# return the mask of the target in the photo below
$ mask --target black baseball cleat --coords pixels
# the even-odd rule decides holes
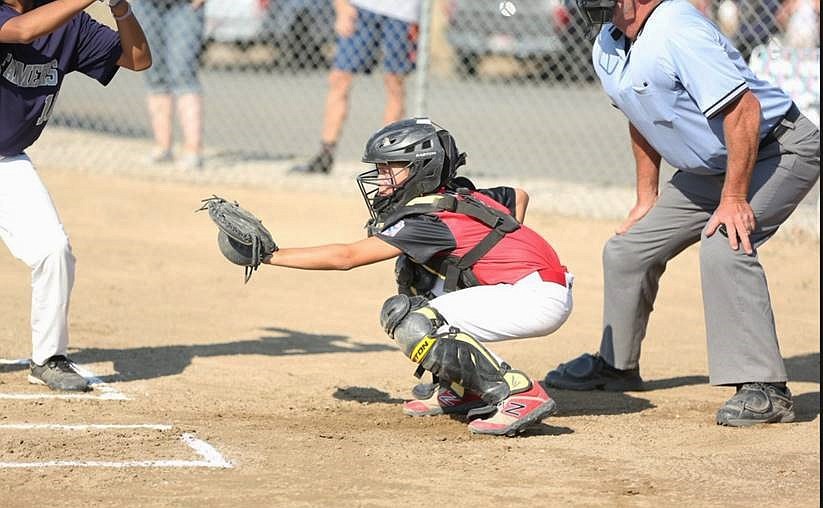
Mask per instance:
[[[326,174],[330,173],[333,163],[333,157],[332,153],[324,150],[322,150],[318,153],[306,163],[292,167],[289,172],[293,174]]]
[[[628,391],[640,391],[644,389],[642,379],[639,374],[639,368],[624,370],[616,369],[610,365],[598,354],[593,355],[588,353],[566,363],[560,364],[557,368],[549,372],[543,382],[548,386],[562,389],[587,391],[596,389],[615,392]]]
[[[719,425],[741,427],[764,423],[784,423],[793,422],[795,417],[791,392],[788,388],[767,383],[755,382],[741,385],[734,396],[724,403],[717,413],[715,422]]]

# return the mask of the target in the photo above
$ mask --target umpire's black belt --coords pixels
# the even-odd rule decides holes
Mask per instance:
[[[761,149],[776,142],[789,130],[802,114],[794,102],[792,102],[791,106],[784,116],[761,141],[758,147]]]

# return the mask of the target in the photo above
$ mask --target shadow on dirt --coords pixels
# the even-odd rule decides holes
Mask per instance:
[[[98,377],[105,382],[118,382],[150,379],[179,374],[187,368],[195,357],[209,357],[243,355],[278,356],[305,355],[314,355],[336,353],[362,353],[392,351],[397,349],[390,344],[364,344],[352,341],[349,337],[338,335],[320,335],[273,327],[264,328],[268,334],[254,340],[194,345],[178,345],[116,349],[92,348],[79,349],[71,353],[71,359],[80,364],[88,364],[100,362],[112,362],[117,374]]]
[[[807,382],[820,384],[820,352],[790,357],[785,360],[785,364],[788,372],[789,382]]]
[[[359,402],[366,404],[378,403],[396,405],[404,403],[404,399],[391,397],[388,393],[375,388],[367,387],[350,386],[348,387],[337,387],[332,397],[339,400]]]
[[[618,392],[590,391],[569,391],[549,388],[549,392],[552,398],[556,400],[558,406],[558,410],[554,417],[588,416],[596,415],[615,415],[636,413],[657,407],[648,400],[644,398]]]
[[[574,433],[575,431],[569,427],[550,425],[542,422],[540,423],[529,427],[517,436],[520,438],[538,436],[554,436],[570,434]]]
[[[810,353],[789,358],[785,361],[789,379],[789,385],[791,388],[791,382],[804,382],[820,384],[820,353]],[[797,422],[807,422],[812,421],[817,418],[820,413],[820,391],[794,395],[794,403]]]
[[[117,374],[99,377],[105,382],[117,382],[152,379],[182,373],[191,363],[193,358],[240,355],[280,356],[395,351],[391,344],[360,344],[343,335],[320,335],[273,327],[263,328],[269,334],[253,340],[197,345],[177,345],[120,349],[86,348],[72,352],[72,359],[81,364],[112,362]],[[549,389],[560,408],[556,416],[609,415],[636,413],[656,407],[649,400],[635,395],[643,392],[622,393],[597,391],[579,392]],[[816,352],[790,357],[785,360],[790,381],[820,384],[820,354]],[[338,399],[372,403],[398,404],[404,402],[374,388],[356,387],[337,388],[333,396]],[[813,421],[820,413],[820,391],[794,395],[797,422]],[[646,392],[707,383],[708,377],[694,375],[646,381]],[[27,365],[1,364],[0,373],[14,372],[27,369]]]
[[[793,396],[796,417],[795,421],[800,422],[809,422],[815,420],[820,413],[820,392],[816,391]]]

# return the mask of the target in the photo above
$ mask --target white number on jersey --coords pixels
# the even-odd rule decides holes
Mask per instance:
[[[46,97],[43,108],[41,114],[37,120],[36,125],[42,125],[48,121],[52,113],[55,102],[56,94],[51,94]]]

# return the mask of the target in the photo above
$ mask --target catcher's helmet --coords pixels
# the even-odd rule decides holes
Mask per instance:
[[[403,120],[387,125],[372,136],[367,142],[362,162],[374,164],[383,164],[397,162],[406,162],[409,172],[408,178],[399,184],[393,184],[394,190],[389,194],[379,193],[380,185],[386,185],[385,178],[380,176],[377,168],[359,174],[356,179],[370,213],[373,223],[417,197],[432,193],[448,184],[456,175],[457,168],[465,164],[465,153],[460,153],[452,136],[444,129],[427,118],[413,118]]]
[[[599,31],[602,25],[611,21],[616,3],[616,0],[577,0],[577,5],[585,20],[588,28],[587,36],[591,38],[595,36]]]

